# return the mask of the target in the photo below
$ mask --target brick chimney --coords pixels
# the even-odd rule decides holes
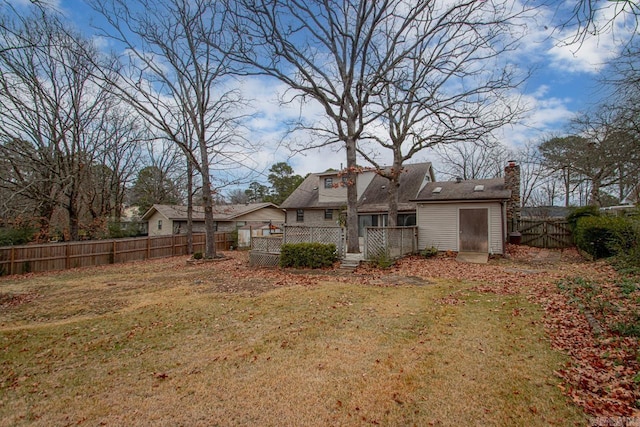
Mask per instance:
[[[520,181],[520,167],[515,161],[510,160],[505,168],[504,178],[505,182],[505,188],[511,191],[511,196],[506,205],[506,216],[508,233],[519,231],[517,229],[517,223],[521,215]]]

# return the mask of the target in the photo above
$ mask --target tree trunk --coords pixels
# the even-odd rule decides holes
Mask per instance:
[[[564,184],[565,190],[565,207],[569,207],[570,205],[571,188],[570,177],[570,171],[567,167],[567,169],[565,169]],[[553,203],[550,204],[553,205]]]
[[[67,210],[68,214],[69,218],[68,217],[69,223],[69,235],[71,241],[79,241],[79,213],[75,202],[71,200]]]
[[[204,258],[208,259],[212,259],[216,257],[215,236],[215,225],[213,215],[213,203],[211,191],[211,183],[209,173],[209,162],[206,141],[199,141],[201,161],[202,191],[202,197],[204,210],[205,224],[205,236],[206,241]]]
[[[589,197],[589,204],[592,205],[599,207],[601,206],[600,193],[600,189],[601,185],[599,180],[597,179],[593,179],[592,182],[591,189]]]
[[[193,254],[193,201],[193,165],[189,157],[187,155],[187,229],[186,233],[187,243],[187,254]]]
[[[357,188],[357,174],[356,151],[356,142],[354,138],[349,138],[346,142],[347,164],[347,253],[360,253],[359,243],[357,203],[358,199]]]
[[[398,207],[398,196],[400,183],[399,183],[402,170],[402,164],[400,159],[394,159],[391,172],[388,178],[389,182],[387,190],[388,196],[388,227],[397,227]]]
[[[388,196],[388,227],[397,227],[398,207],[398,198],[399,180],[399,176],[395,176],[389,180],[389,186],[387,190]]]

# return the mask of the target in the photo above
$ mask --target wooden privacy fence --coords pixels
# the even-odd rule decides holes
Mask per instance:
[[[162,236],[91,241],[0,247],[0,275],[19,274],[34,272],[41,272],[120,263],[178,256],[187,254],[187,235]],[[229,250],[233,242],[231,233],[215,233],[216,250]],[[205,247],[205,234],[193,234],[193,252],[203,252]]]
[[[518,223],[518,229],[522,236],[521,243],[524,245],[543,248],[565,248],[574,246],[572,235],[568,222],[563,219],[555,220],[543,219],[521,219]]]

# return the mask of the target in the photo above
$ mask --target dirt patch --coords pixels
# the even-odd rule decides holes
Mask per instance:
[[[0,309],[8,309],[17,307],[31,302],[39,297],[39,294],[35,293],[20,293],[16,294],[6,293],[0,293]]]
[[[422,286],[426,285],[433,284],[433,282],[420,277],[414,276],[406,276],[394,274],[385,275],[378,278],[373,281],[373,284],[398,285],[409,285]]]

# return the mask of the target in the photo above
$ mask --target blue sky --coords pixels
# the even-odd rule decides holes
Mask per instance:
[[[632,30],[625,30],[624,22],[618,21],[614,32],[597,37],[589,37],[580,45],[566,45],[563,41],[571,38],[575,29],[560,30],[557,25],[566,17],[567,9],[573,7],[574,1],[560,2],[541,10],[535,22],[527,22],[528,32],[518,53],[512,57],[523,69],[533,68],[534,74],[513,96],[521,96],[530,110],[520,123],[506,128],[496,137],[509,147],[517,147],[531,140],[540,140],[549,135],[563,133],[574,114],[592,106],[604,95],[597,80],[608,63],[615,57]],[[243,89],[253,100],[250,104],[259,111],[251,122],[253,138],[261,140],[262,150],[254,156],[254,169],[264,171],[276,162],[288,160],[298,174],[322,171],[330,167],[337,168],[344,162],[344,153],[335,148],[309,152],[291,157],[291,153],[283,147],[275,148],[282,136],[281,119],[293,118],[300,114],[311,116],[321,114],[321,108],[308,105],[302,110],[297,106],[281,107],[277,102],[278,93],[282,93],[285,88],[277,82],[253,78],[244,81]],[[95,18],[91,18],[91,9],[81,0],[54,0],[59,9],[87,35],[91,36],[93,30],[88,26]],[[416,157],[415,161],[432,160],[433,154],[427,151]],[[29,0],[8,0],[19,8],[27,4]],[[599,19],[607,19],[611,16],[612,10],[601,12]]]

